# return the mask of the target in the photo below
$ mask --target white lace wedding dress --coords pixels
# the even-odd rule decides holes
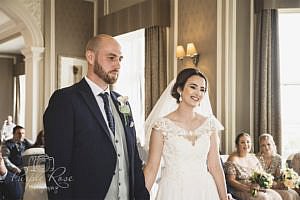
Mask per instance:
[[[188,131],[182,128],[168,118],[162,118],[157,121],[156,122],[153,127],[155,129],[164,136],[163,158],[163,165],[156,198],[158,200],[218,200],[219,198],[217,188],[212,175],[208,172],[207,165],[207,160],[210,144],[210,135],[213,130],[219,130],[223,128],[217,119],[213,116],[211,116],[199,127],[192,131]]]

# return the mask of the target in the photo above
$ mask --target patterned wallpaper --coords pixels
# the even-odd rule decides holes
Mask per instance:
[[[198,66],[203,73],[207,76],[209,83],[210,94],[210,98],[212,105],[214,111],[215,111],[216,99],[215,97],[216,85],[217,43],[217,0],[178,0],[178,44],[183,45],[186,51],[186,44],[193,41],[200,56],[200,61],[198,64]],[[179,70],[183,68],[182,63],[178,62]],[[183,64],[185,66],[190,65],[190,63],[185,61]]]
[[[89,38],[93,36],[93,3],[85,1],[79,0],[60,0],[55,2],[55,9],[56,14],[55,19],[56,25],[55,29],[56,47],[56,53],[62,55],[77,57],[84,57],[85,47],[87,42]]]
[[[139,3],[143,1],[146,1],[144,0],[109,0],[109,12],[112,13],[116,12],[120,10],[131,6],[135,4]]]
[[[1,93],[0,98],[0,119],[1,127],[2,129],[2,124],[9,114],[12,115],[13,113],[13,59],[9,58],[1,58],[0,56],[0,72],[1,76],[0,81],[0,89]]]

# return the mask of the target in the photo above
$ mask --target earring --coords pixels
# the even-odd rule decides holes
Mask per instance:
[[[179,93],[180,97],[179,98],[179,102],[182,102],[182,97],[181,93]]]

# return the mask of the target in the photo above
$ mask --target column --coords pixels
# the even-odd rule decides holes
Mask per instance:
[[[22,50],[22,53],[25,57],[25,71],[26,81],[25,112],[25,122],[26,138],[31,139],[29,140],[35,141],[38,132],[42,127],[42,117],[43,109],[42,102],[43,96],[42,92],[44,81],[42,64],[44,48],[42,47],[29,47]]]

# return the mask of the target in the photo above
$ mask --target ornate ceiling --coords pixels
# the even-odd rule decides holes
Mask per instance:
[[[6,15],[4,11],[0,9],[0,53],[2,54],[11,53],[16,54],[20,54],[22,47],[23,49],[25,45],[24,43],[24,39],[20,32],[20,29],[22,25],[18,22],[13,20],[7,15]]]

